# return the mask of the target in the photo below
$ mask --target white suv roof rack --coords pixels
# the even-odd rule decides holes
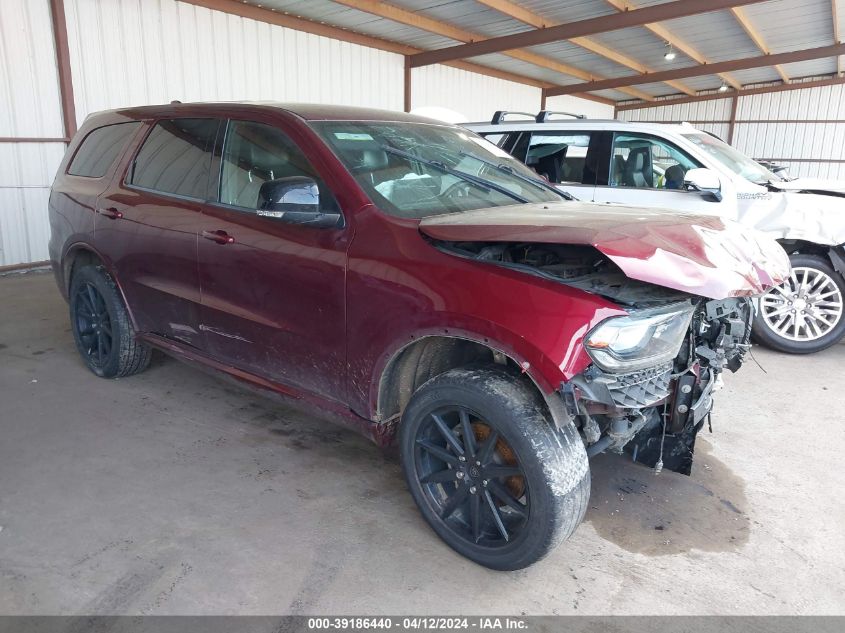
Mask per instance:
[[[507,115],[515,114],[525,116],[531,118],[537,123],[546,123],[552,115],[560,115],[569,116],[578,119],[586,119],[586,115],[567,112],[557,111],[543,110],[535,115],[523,112],[507,111],[496,111],[492,117],[491,124],[496,125],[502,123]]]

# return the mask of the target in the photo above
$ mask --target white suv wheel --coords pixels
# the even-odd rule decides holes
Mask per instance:
[[[842,318],[843,310],[843,300],[842,293],[832,277],[823,271],[804,266],[794,267],[789,279],[780,286],[771,290],[760,299],[760,315],[771,330],[784,339],[799,342],[818,340],[833,330]]]

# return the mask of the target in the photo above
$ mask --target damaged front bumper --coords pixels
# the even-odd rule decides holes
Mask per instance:
[[[606,451],[627,452],[637,462],[686,474],[690,474],[696,437],[713,409],[714,392],[721,386],[723,370],[737,371],[750,347],[750,337],[753,308],[750,298],[736,298],[719,301],[700,300],[695,306],[685,339],[676,358],[672,361],[630,372],[605,370],[594,364],[562,387],[561,394],[568,412],[580,430],[590,456]]]

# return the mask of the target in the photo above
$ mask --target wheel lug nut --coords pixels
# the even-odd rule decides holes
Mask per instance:
[[[471,486],[470,488],[470,492],[471,494],[475,494],[477,493],[477,489],[475,486]]]
[[[482,481],[482,484],[485,488],[488,484],[488,479],[487,481],[486,479]]]
[[[479,461],[474,462],[476,463],[476,466],[481,466],[481,462]]]
[[[462,471],[458,471],[456,474],[456,476],[458,479],[462,479],[464,477],[464,473]]]
[[[464,462],[466,461],[466,458],[462,455],[458,457],[459,461]]]

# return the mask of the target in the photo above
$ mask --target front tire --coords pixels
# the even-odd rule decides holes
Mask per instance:
[[[402,416],[399,434],[402,466],[409,489],[425,520],[450,547],[478,564],[497,570],[518,570],[539,561],[572,533],[582,520],[587,507],[590,485],[589,467],[583,443],[573,424],[558,431],[544,413],[541,401],[520,378],[498,369],[453,369],[428,381],[414,394]]]
[[[790,278],[780,286],[774,288],[761,297],[757,316],[754,322],[753,333],[755,341],[778,351],[795,354],[806,354],[821,351],[839,342],[845,335],[845,316],[843,312],[845,293],[845,280],[830,264],[827,259],[816,255],[790,255],[792,270]]]
[[[90,370],[100,377],[113,378],[128,376],[143,371],[149,364],[152,352],[150,347],[136,340],[135,332],[119,291],[113,279],[102,266],[87,265],[74,272],[70,290],[70,317],[72,330],[77,349]]]

